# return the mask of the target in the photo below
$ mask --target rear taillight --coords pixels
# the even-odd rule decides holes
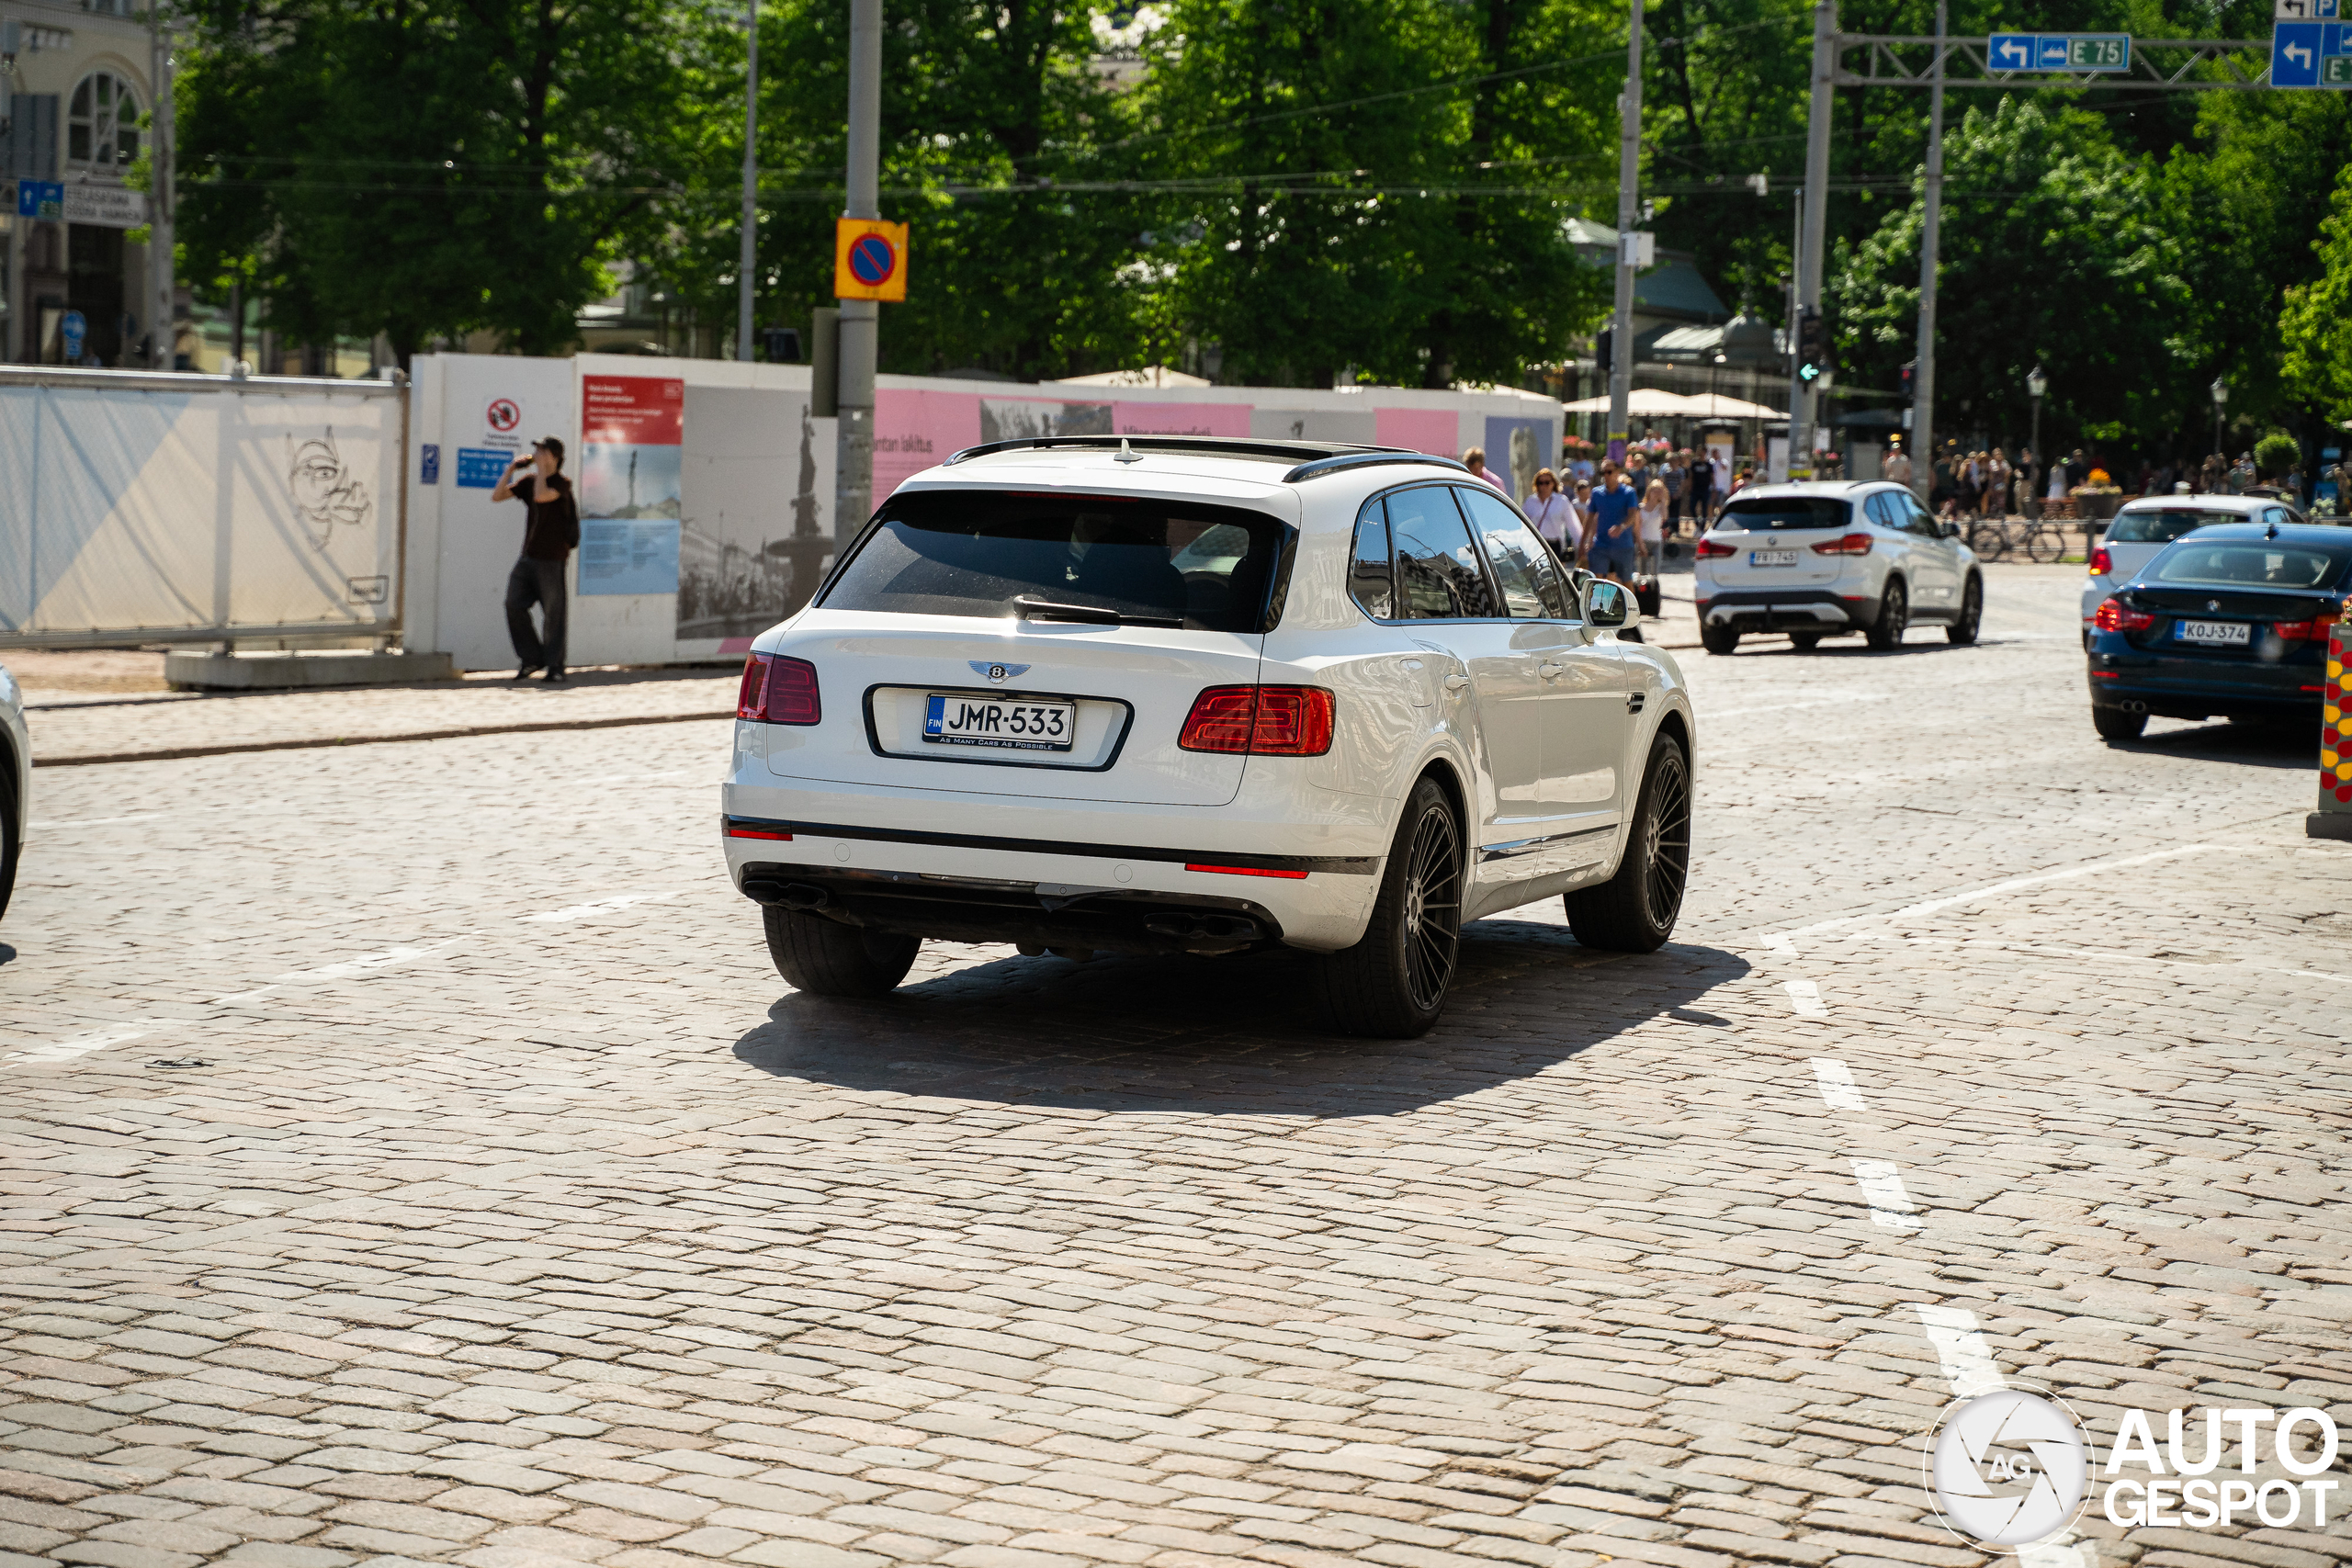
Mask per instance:
[[[2120,599],[2111,597],[2102,603],[2095,615],[2094,624],[2096,629],[2103,631],[2129,631],[2143,629],[2154,625],[2156,618],[2154,615],[2138,611],[2126,605]]]
[[[1871,553],[1873,543],[1872,536],[1866,533],[1856,532],[1845,535],[1837,539],[1819,542],[1811,547],[1814,553],[1826,556],[1863,556]]]
[[[2284,640],[2325,640],[2338,617],[2339,611],[2326,608],[2306,621],[2274,623],[2277,635]]]
[[[820,722],[821,707],[816,667],[805,660],[753,652],[747,660],[739,693],[737,718],[781,725],[812,726]]]
[[[1727,558],[1736,554],[1734,547],[1710,537],[1702,537],[1697,543],[1696,555],[1699,559]]]
[[[2103,545],[2094,548],[2089,559],[2088,573],[2095,576],[2107,576],[2112,573],[2112,561],[2109,551]]]
[[[1199,694],[1183,725],[1178,742],[1181,749],[1198,751],[1268,755],[1312,756],[1329,752],[1333,736],[1333,695],[1328,689],[1301,686],[1243,686],[1209,687]]]

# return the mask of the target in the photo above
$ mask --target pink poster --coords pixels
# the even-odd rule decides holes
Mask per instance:
[[[1251,407],[1244,403],[1115,401],[1113,406],[1114,433],[1122,434],[1152,434],[1246,436],[1250,434]]]
[[[1451,457],[1459,457],[1459,417],[1455,412],[1444,410],[1382,408],[1376,410],[1375,441],[1379,445]]]
[[[873,464],[874,500],[877,504],[914,474],[939,463],[956,451],[980,444],[979,398],[975,394],[881,389],[876,391],[876,431]]]

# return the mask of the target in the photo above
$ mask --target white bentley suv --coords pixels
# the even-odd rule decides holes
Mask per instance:
[[[805,609],[757,639],[744,672],[721,830],[735,885],[762,906],[773,959],[792,986],[825,996],[877,996],[903,979],[922,939],[1001,942],[1083,961],[1098,953],[1230,953],[1281,944],[1315,953],[1325,1018],[1342,1032],[1401,1038],[1428,1031],[1442,1011],[1464,921],[1560,895],[1578,941],[1620,951],[1654,951],[1672,931],[1688,876],[1694,718],[1673,659],[1622,636],[1630,605],[1621,587],[1566,571],[1510,502],[1450,461],[1401,451],[1320,444],[1138,436],[1042,438],[978,446],[913,478],[880,507]]]

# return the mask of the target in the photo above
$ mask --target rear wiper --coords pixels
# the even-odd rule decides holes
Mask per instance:
[[[1026,620],[1052,620],[1111,626],[1132,626],[1182,629],[1182,618],[1125,615],[1102,607],[1060,604],[1023,596],[1012,601],[1017,617]]]

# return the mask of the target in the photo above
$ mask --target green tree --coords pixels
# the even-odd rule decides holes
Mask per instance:
[[[1940,427],[2012,440],[2025,428],[2025,373],[2038,362],[2052,382],[2044,424],[2108,439],[2169,436],[2197,368],[2177,343],[2180,322],[2190,308],[2177,245],[2157,211],[2155,174],[2146,161],[2116,147],[2101,117],[2055,105],[2004,97],[1990,113],[1973,108],[1947,133],[1945,204],[1939,276],[1937,379]],[[1891,378],[1914,351],[1924,204],[1918,197],[1856,245],[1843,248],[1831,275],[1841,355],[1861,378]]]
[[[2352,164],[2341,174],[2317,243],[2320,274],[2309,283],[2287,288],[2276,331],[2283,349],[2281,378],[2293,395],[2320,410],[2330,423],[2352,418]]]
[[[578,308],[607,288],[601,262],[651,219],[672,148],[679,73],[665,17],[654,0],[611,0],[582,8],[539,0],[233,0],[196,12],[181,85],[181,239],[185,273],[216,294],[241,281],[263,297],[266,322],[302,341],[385,333],[404,365],[412,352],[441,335],[491,329],[524,353],[568,348]]]

